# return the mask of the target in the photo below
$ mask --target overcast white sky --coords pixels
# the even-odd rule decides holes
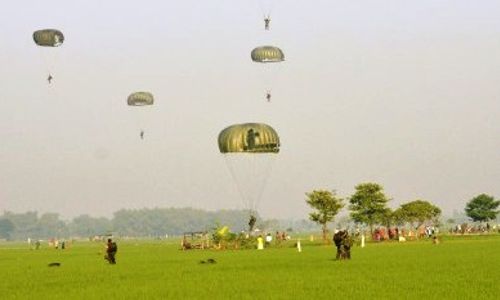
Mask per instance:
[[[58,212],[67,218],[83,213],[108,216],[119,208],[187,206],[206,209],[242,208],[235,184],[217,147],[217,135],[225,126],[242,122],[266,122],[280,133],[282,148],[262,197],[259,213],[266,217],[307,218],[304,193],[313,189],[336,189],[341,196],[351,195],[357,183],[371,181],[381,183],[392,200],[391,206],[419,198],[434,202],[447,212],[463,209],[465,202],[479,193],[500,194],[500,0],[342,1],[322,0],[274,0],[271,32],[264,32],[258,0],[108,1],[17,1],[3,2],[0,15],[0,210]],[[273,74],[273,102],[266,104],[260,69],[249,59],[251,49],[262,44],[273,44],[283,49],[287,60]],[[43,57],[31,38],[32,31],[43,28],[60,28],[66,36],[65,45],[55,50],[54,85],[48,89]],[[135,110],[126,105],[127,94],[137,90],[150,90],[157,98],[153,108]],[[137,131],[143,126],[146,130],[146,140],[140,141]]]

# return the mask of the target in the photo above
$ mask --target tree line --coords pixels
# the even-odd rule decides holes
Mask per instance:
[[[156,237],[168,235],[180,235],[185,232],[209,230],[217,223],[225,224],[236,230],[243,230],[246,226],[245,221],[248,216],[248,212],[241,210],[229,210],[207,211],[190,208],[146,208],[142,209],[123,209],[114,213],[112,218],[94,217],[85,214],[76,217],[69,221],[63,221],[58,213],[45,213],[40,215],[36,212],[17,213],[5,212],[0,218],[0,239],[19,240],[30,238],[34,239],[74,237],[89,237],[110,234],[121,236],[148,237]]]
[[[59,238],[68,238],[73,237],[85,238],[112,234],[116,236],[145,237],[154,237],[177,236],[187,232],[209,231],[220,225],[228,226],[234,232],[239,232],[248,228],[247,223],[249,212],[244,210],[226,210],[208,211],[191,208],[146,208],[142,209],[122,209],[114,213],[112,218],[100,217],[93,217],[86,214],[78,216],[68,221],[62,220],[60,215],[56,213],[46,213],[40,214],[36,212],[17,213],[7,212],[0,216],[0,239],[15,240]],[[262,230],[312,231],[317,230],[317,225],[309,220],[292,220],[262,219],[260,217],[256,227]]]
[[[367,226],[372,234],[375,226],[384,226],[388,228],[392,226],[410,226],[415,229],[425,224],[439,225],[439,218],[442,212],[440,208],[428,201],[420,199],[401,204],[398,208],[392,209],[387,205],[391,199],[385,194],[382,185],[375,183],[361,183],[356,186],[354,194],[345,199],[337,195],[335,191],[325,190],[314,190],[306,194],[306,203],[315,210],[309,214],[310,220],[321,225],[324,239],[327,240],[328,229],[327,224],[333,221],[335,217],[347,204],[345,200],[348,200],[351,220],[357,224]],[[500,201],[491,196],[484,194],[480,194],[469,201],[464,209],[466,214],[473,222],[487,222],[495,219],[499,212],[497,209],[500,205]]]

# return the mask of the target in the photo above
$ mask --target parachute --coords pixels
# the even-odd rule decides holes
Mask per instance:
[[[140,106],[153,105],[154,103],[154,96],[149,92],[135,92],[131,94],[130,94],[127,99],[127,104],[130,106]]]
[[[152,93],[148,92],[141,91],[139,92],[135,92],[129,95],[127,99],[127,102],[128,106],[136,107],[145,106],[149,106],[154,104],[154,97]],[[140,138],[144,140],[144,131],[142,128],[140,131]],[[140,125],[143,126],[143,124]]]
[[[280,149],[280,142],[278,134],[271,126],[261,123],[247,123],[243,124],[237,124],[227,127],[219,133],[218,140],[219,151],[224,156],[226,163],[237,186],[246,209],[247,209],[252,216],[257,210],[260,199],[274,161]]]
[[[58,47],[62,45],[64,41],[64,36],[62,32],[56,29],[41,29],[43,30],[38,30],[33,33],[33,37],[34,41],[38,46],[49,47]]]
[[[47,80],[50,86],[54,77],[52,76],[55,68],[56,68],[57,54],[54,48],[62,45],[65,39],[64,35],[60,30],[54,29],[44,29],[33,32],[33,39],[36,45],[39,46],[41,55],[48,73]]]
[[[283,52],[280,48],[273,46],[261,46],[256,48],[251,51],[251,58],[253,62],[264,65],[264,67],[258,66],[262,68],[261,73],[259,76],[263,82],[266,90],[266,100],[270,102],[273,83],[275,81],[274,77],[276,77],[276,72],[278,72],[278,66],[273,66],[277,63],[285,62],[285,56]]]
[[[262,46],[256,48],[251,51],[251,58],[254,62],[263,63],[275,63],[282,62],[286,59],[283,52],[280,48],[272,46]]]
[[[271,126],[261,123],[247,123],[243,124],[238,124],[230,126],[221,131],[218,138],[219,149],[221,153],[225,154],[232,153],[278,153],[280,145],[278,134]]]

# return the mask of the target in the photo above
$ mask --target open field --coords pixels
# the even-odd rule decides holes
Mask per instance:
[[[160,241],[119,242],[118,265],[108,265],[103,259],[103,243],[76,243],[71,249],[59,250],[44,248],[37,251],[24,249],[25,245],[5,243],[0,245],[0,299],[7,299],[154,299],[195,299],[199,298],[236,299],[478,299],[498,299],[500,292],[500,235],[443,239],[443,243],[434,246],[430,241],[409,242],[405,244],[393,243],[369,244],[364,248],[354,247],[352,261],[334,261],[334,250],[332,246],[304,243],[302,253],[298,253],[293,247],[258,250],[222,251],[207,250],[179,251],[177,243]],[[214,258],[218,263],[210,265],[198,263],[206,258]],[[52,268],[46,267],[49,262],[61,262],[63,266]]]

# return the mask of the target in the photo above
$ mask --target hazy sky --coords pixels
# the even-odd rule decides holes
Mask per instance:
[[[379,182],[392,199],[391,206],[419,198],[434,202],[448,212],[461,209],[471,197],[484,192],[500,197],[500,0],[345,1],[319,0],[276,0],[273,8],[271,32],[264,32],[259,0],[107,1],[18,1],[4,2],[0,13],[0,210],[24,211],[31,210],[60,212],[65,218],[84,213],[108,216],[119,208],[187,206],[206,209],[241,208],[240,196],[217,146],[217,135],[225,126],[242,122],[266,122],[280,133],[282,147],[262,196],[260,214],[266,217],[305,218],[308,214],[304,193],[313,189],[336,189],[341,196],[349,196],[357,183],[371,181]],[[261,69],[250,60],[251,48],[271,43],[285,50],[286,61],[272,72],[273,100],[266,103]],[[44,56],[32,40],[32,31],[43,28],[60,28],[66,36],[65,44],[55,50],[54,85],[48,89]],[[149,90],[157,97],[154,107],[134,109],[126,105],[126,97],[135,90]],[[146,140],[140,140],[138,134],[141,127],[146,129]]]

